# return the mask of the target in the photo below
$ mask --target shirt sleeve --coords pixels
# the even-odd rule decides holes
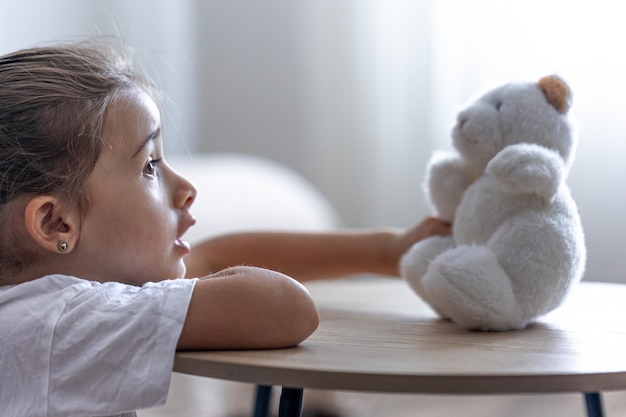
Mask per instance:
[[[87,283],[67,305],[56,324],[53,337],[50,362],[49,401],[49,416],[65,416],[82,409],[88,415],[108,415],[161,405],[167,398],[176,347],[185,319],[196,280],[180,279],[145,284],[142,288],[116,283]]]

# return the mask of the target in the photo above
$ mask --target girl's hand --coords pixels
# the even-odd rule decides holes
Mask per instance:
[[[387,274],[396,276],[400,275],[398,267],[401,257],[416,243],[426,238],[434,236],[448,236],[452,234],[452,223],[433,216],[429,216],[415,226],[403,232],[397,233],[389,245],[388,260],[387,262],[389,270]]]

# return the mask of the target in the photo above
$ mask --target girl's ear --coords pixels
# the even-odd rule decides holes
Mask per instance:
[[[36,196],[27,203],[24,214],[25,222],[25,226],[28,232],[37,243],[44,248],[53,252],[62,253],[68,253],[72,251],[78,239],[80,232],[80,218],[78,209],[68,210],[68,204],[63,204],[57,197],[51,196]]]

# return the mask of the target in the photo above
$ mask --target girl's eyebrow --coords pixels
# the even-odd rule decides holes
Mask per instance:
[[[155,140],[161,133],[161,127],[159,126],[154,130],[138,148],[131,159],[133,158],[141,152],[146,147],[149,142]]]

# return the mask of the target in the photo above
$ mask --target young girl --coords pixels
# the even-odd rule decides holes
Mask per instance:
[[[448,224],[431,217],[407,232],[386,230],[327,233],[240,233],[212,239],[191,250],[182,235],[194,224],[191,208],[197,191],[192,184],[172,170],[163,158],[160,115],[153,86],[132,70],[129,60],[120,50],[99,41],[27,49],[0,57],[0,326],[0,409],[5,417],[134,415],[133,410],[160,405],[166,400],[175,349],[247,349],[288,347],[302,342],[317,328],[318,318],[314,303],[300,281],[369,272],[396,276],[399,257],[415,242],[429,235],[450,233]]]

